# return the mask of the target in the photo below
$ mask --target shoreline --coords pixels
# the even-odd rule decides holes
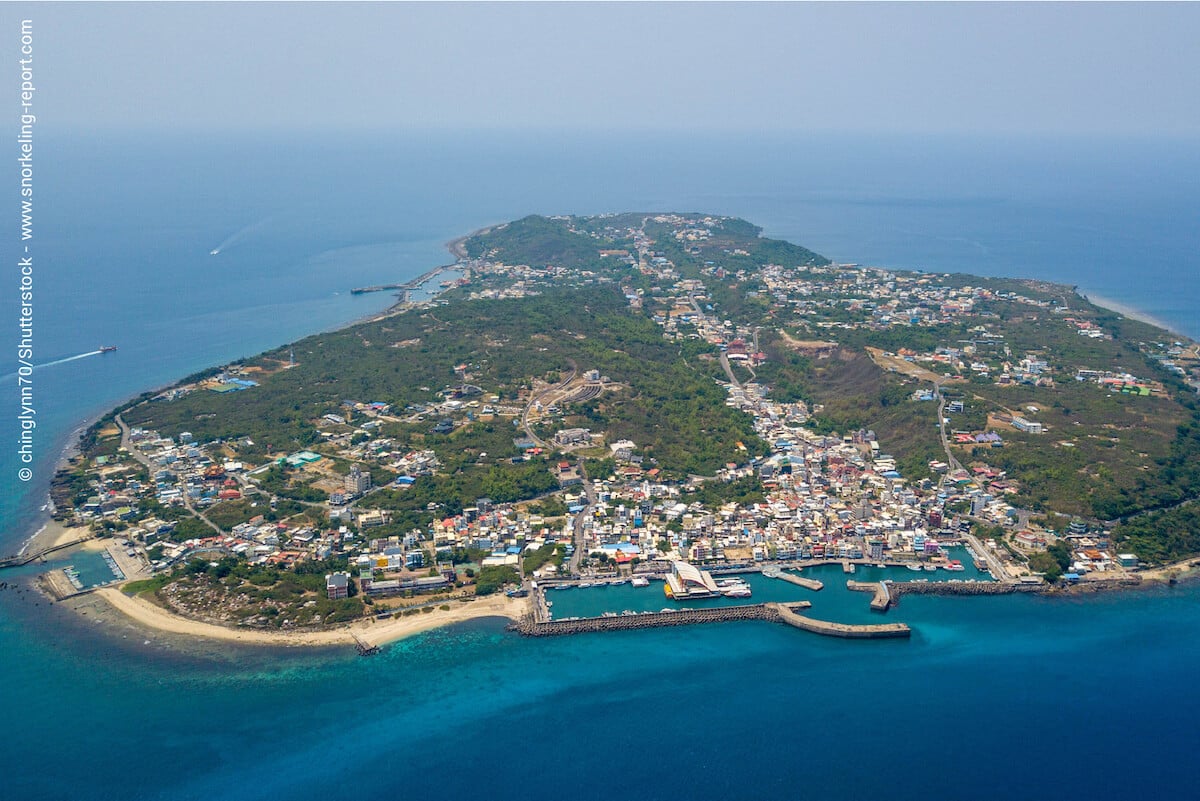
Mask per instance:
[[[436,608],[431,612],[380,620],[371,617],[330,629],[299,631],[269,631],[254,629],[237,629],[185,617],[137,596],[128,596],[116,587],[105,587],[94,591],[93,595],[134,623],[157,632],[183,635],[215,641],[235,642],[244,645],[282,647],[324,647],[363,644],[369,647],[377,647],[445,626],[487,618],[519,619],[526,611],[526,603],[501,594],[474,601],[452,601],[448,611]]]
[[[386,619],[364,618],[329,629],[282,631],[236,628],[189,618],[160,606],[142,597],[125,595],[116,585],[94,590],[94,596],[125,617],[148,629],[217,641],[272,646],[382,645],[433,629],[471,620],[496,617],[518,620],[526,611],[527,603],[502,596],[469,601],[451,601],[449,611],[433,607],[433,611]],[[68,526],[43,514],[30,527],[41,525],[25,539],[20,551],[54,546],[87,533],[87,528]],[[55,473],[79,454],[82,435],[101,420],[146,393],[136,393],[111,408],[91,415],[68,433],[54,468]],[[1145,571],[1141,587],[1194,579],[1200,576],[1199,554],[1179,562]],[[1190,339],[1149,315],[1102,296],[1086,294],[1076,286],[1072,291],[1088,303],[1162,329],[1172,336]],[[1082,592],[1138,589],[1137,585],[1087,583],[1076,587],[1045,588],[1047,594],[1076,594]],[[467,259],[465,244],[470,238],[493,230],[502,224],[491,224],[446,242],[444,246],[457,261]],[[409,304],[399,301],[370,314],[327,329],[335,331],[391,316]],[[177,385],[177,380],[151,392],[155,393]]]
[[[106,416],[144,394],[158,394],[178,385],[179,379],[169,383],[135,393],[104,409],[85,416],[80,424],[66,432],[62,446],[51,467],[51,481],[58,472],[68,466],[71,459],[80,453],[80,443],[85,432]],[[48,486],[40,501],[52,508],[36,513],[26,535],[21,540],[16,555],[22,555],[34,547],[35,540],[42,542],[40,546],[53,545],[55,541],[43,542],[42,534],[48,528],[62,524],[53,520],[52,502]],[[403,301],[390,303],[382,309],[350,320],[314,334],[340,331],[353,326],[393,316],[404,305]],[[467,239],[491,230],[499,224],[490,224],[444,243],[444,247],[457,261],[466,258],[464,244]],[[36,500],[27,500],[33,506],[41,506]]]
[[[1089,303],[1124,316],[1130,319],[1160,328],[1175,337],[1191,340],[1190,336],[1174,329],[1166,322],[1138,309],[1116,300],[1100,295],[1086,292],[1081,288],[1076,287],[1075,291],[1079,296]]]

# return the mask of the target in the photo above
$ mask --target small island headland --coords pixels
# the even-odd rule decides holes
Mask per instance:
[[[1069,287],[1039,281],[897,271],[834,262],[795,244],[766,238],[746,221],[710,215],[640,213],[583,217],[534,217],[486,227],[448,243],[454,272],[428,300],[399,302],[380,314],[249,359],[207,370],[123,404],[88,427],[54,480],[52,519],[23,548],[29,556],[67,545],[103,556],[115,578],[88,587],[68,569],[45,583],[59,599],[88,591],[141,626],[189,637],[272,646],[357,646],[362,652],[431,628],[484,618],[506,618],[518,629],[551,619],[548,587],[658,579],[683,592],[667,604],[749,589],[696,576],[779,565],[803,569],[820,564],[955,572],[972,563],[988,588],[955,579],[936,589],[914,576],[877,593],[875,607],[885,609],[906,593],[973,594],[1018,591],[1072,594],[1174,583],[1196,575],[1200,514],[1191,500],[1200,488],[1200,348],[1117,303],[1093,304]],[[757,612],[696,613],[695,619],[783,619],[813,632],[866,636],[760,604]],[[667,617],[555,626],[555,630],[605,630],[674,624]]]

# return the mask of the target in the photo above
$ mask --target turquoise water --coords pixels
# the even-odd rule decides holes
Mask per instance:
[[[0,797],[47,799],[288,799],[329,794],[456,798],[759,798],[1134,798],[1192,794],[1200,661],[1200,588],[1074,599],[907,597],[883,618],[913,625],[911,641],[844,643],[761,622],[540,640],[523,640],[492,620],[421,635],[362,660],[345,651],[253,650],[195,645],[67,613],[27,590],[28,568],[0,575],[19,588],[0,590],[0,702],[11,729],[0,754]],[[14,551],[37,519],[51,463],[73,429],[114,402],[194,371],[372,313],[392,302],[387,295],[350,296],[353,286],[406,280],[447,259],[442,243],[473,228],[530,213],[678,209],[740,214],[841,261],[1035,276],[1073,283],[1153,313],[1184,332],[1200,336],[1196,254],[1200,251],[1200,150],[1188,143],[825,139],[746,140],[527,136],[206,142],[181,138],[56,138],[47,134],[38,235],[38,363],[116,344],[120,350],[38,370],[38,459],[33,483],[18,483],[13,448],[0,449],[0,551]],[[809,598],[814,616],[858,622],[881,620],[834,566],[807,572],[827,583],[820,593],[756,577],[754,600]],[[662,587],[552,592],[557,616],[572,608],[663,608]],[[963,574],[897,572],[896,578],[970,578]],[[0,439],[16,441],[10,415],[0,420]]]

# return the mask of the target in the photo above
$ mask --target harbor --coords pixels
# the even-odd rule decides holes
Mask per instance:
[[[527,616],[509,627],[525,636],[538,637],[590,633],[752,620],[782,623],[806,631],[826,636],[854,639],[872,639],[906,637],[911,636],[911,629],[904,623],[874,624],[847,624],[815,619],[802,615],[794,610],[811,608],[811,601],[799,601],[786,603],[768,603],[696,609],[665,610],[657,612],[610,614],[593,617],[558,620],[538,620],[533,616]]]

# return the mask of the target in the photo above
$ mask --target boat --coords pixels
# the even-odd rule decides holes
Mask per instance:
[[[648,586],[650,582],[648,578],[642,577],[636,577],[631,580],[631,585],[634,587],[644,587]]]
[[[876,568],[881,569],[886,569],[886,564],[882,563],[879,563],[875,565]]]
[[[219,248],[218,249],[214,249],[210,251],[210,256],[214,256],[218,255],[220,251]]]
[[[929,572],[933,572],[937,570],[937,566],[933,564],[926,564],[923,568],[924,571]]]
[[[752,593],[751,587],[745,580],[738,578],[728,579],[717,582],[717,586],[724,597],[742,598],[751,597]]]
[[[117,346],[102,346],[98,349],[100,353],[104,353],[113,352],[117,350]]]
[[[959,560],[950,560],[943,568],[949,571],[962,571],[966,569]]]
[[[906,565],[907,569],[912,571],[916,571],[918,572],[922,570],[921,565],[911,563]]]

